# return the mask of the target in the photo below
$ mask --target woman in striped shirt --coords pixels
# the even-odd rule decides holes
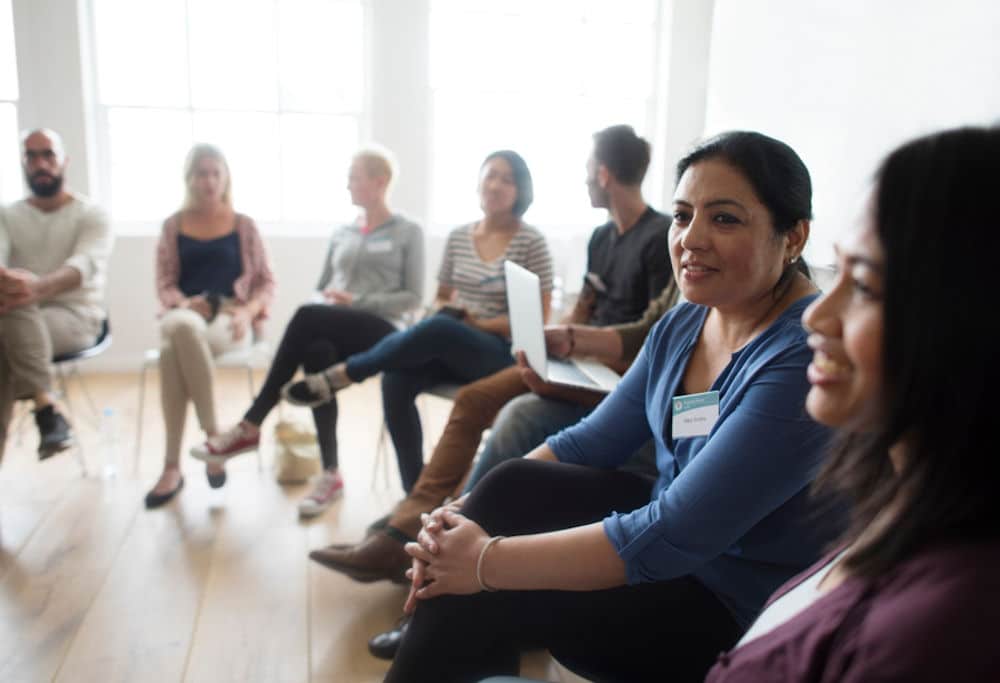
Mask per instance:
[[[382,372],[383,410],[397,454],[404,489],[409,492],[418,477],[423,464],[421,425],[414,401],[419,393],[441,383],[467,383],[488,376],[512,364],[503,262],[508,259],[536,273],[541,279],[544,314],[548,314],[552,283],[551,258],[544,238],[538,230],[524,223],[521,218],[533,200],[532,178],[524,160],[516,152],[504,150],[489,154],[480,169],[479,192],[483,218],[455,229],[449,236],[441,266],[434,314],[409,329],[385,337],[375,347],[285,387],[282,394],[292,404],[314,406],[329,401],[335,392]]]

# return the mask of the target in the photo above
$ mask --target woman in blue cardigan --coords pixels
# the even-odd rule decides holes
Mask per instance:
[[[494,469],[458,506],[437,510],[426,519],[417,543],[406,546],[414,561],[409,609],[417,608],[386,681],[463,681],[516,672],[520,650],[544,647],[581,674],[599,680],[701,680],[719,652],[733,645],[774,588],[815,560],[835,529],[823,533],[807,513],[807,497],[829,433],[810,419],[804,410],[810,354],[799,318],[817,293],[800,259],[811,219],[811,184],[806,166],[788,145],[756,133],[733,132],[706,141],[679,162],[669,243],[673,269],[685,299],[653,328],[639,357],[617,388],[587,419],[551,438],[524,458]],[[659,475],[655,482],[614,468],[649,438],[655,443]]]

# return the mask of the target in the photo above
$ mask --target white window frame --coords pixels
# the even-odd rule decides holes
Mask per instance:
[[[191,49],[189,38],[185,53],[189,104],[185,106],[108,105],[99,100],[99,73],[97,55],[94,50],[84,66],[89,70],[93,87],[93,110],[98,176],[96,180],[102,190],[101,196],[105,205],[110,207],[113,199],[110,152],[111,148],[109,112],[114,109],[124,110],[167,111],[181,112],[191,115],[193,140],[194,113],[216,112],[220,110],[196,108],[192,105],[191,88]],[[277,94],[277,110],[243,109],[225,110],[231,113],[261,113],[274,115],[315,114],[356,117],[360,142],[371,139],[372,23],[372,0],[361,0],[363,34],[362,39],[363,51],[362,64],[363,76],[360,109],[356,111],[315,112],[282,108],[280,87]],[[350,218],[330,216],[330,219],[313,221],[265,220],[256,223],[263,234],[297,235],[308,236],[329,234],[331,223]],[[153,234],[159,230],[163,217],[140,220],[113,217],[119,234]],[[87,0],[85,9],[88,33],[92,37],[97,35],[95,1]],[[177,0],[185,3],[185,35],[189,37],[191,30],[189,5],[198,0]]]

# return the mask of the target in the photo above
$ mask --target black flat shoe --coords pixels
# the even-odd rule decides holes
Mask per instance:
[[[403,616],[394,628],[383,633],[378,634],[369,640],[368,644],[368,648],[370,652],[374,657],[385,660],[392,660],[398,650],[401,641],[407,631],[410,620],[410,616]]]
[[[206,472],[206,476],[209,486],[214,489],[218,489],[225,485],[227,478],[226,470],[224,470],[217,474],[213,474]]]
[[[184,478],[181,477],[176,487],[172,490],[166,493],[160,494],[156,494],[151,491],[145,496],[145,507],[148,509],[154,509],[162,506],[171,500],[184,486]]]

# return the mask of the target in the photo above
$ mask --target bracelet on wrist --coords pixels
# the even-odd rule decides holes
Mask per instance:
[[[506,537],[497,535],[491,538],[486,542],[481,551],[478,558],[476,568],[476,577],[481,590],[487,592],[497,592],[498,589],[490,586],[483,580],[483,568],[485,556],[490,547]]]

